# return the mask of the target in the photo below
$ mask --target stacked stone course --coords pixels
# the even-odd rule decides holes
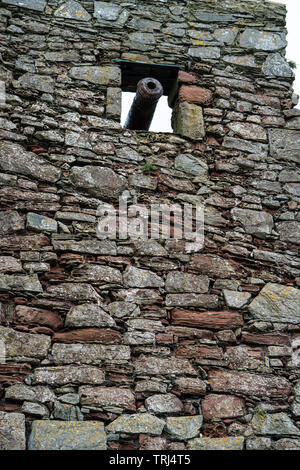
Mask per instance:
[[[300,382],[299,359],[300,335],[300,171],[299,167],[300,113],[292,87],[294,76],[286,57],[285,6],[262,0],[219,2],[214,0],[146,1],[2,0],[0,7],[0,80],[5,82],[5,99],[0,101],[0,341],[5,345],[5,360],[0,363],[0,450],[43,449],[179,450],[222,449],[300,449]],[[147,206],[153,203],[205,204],[205,246],[196,253],[186,249],[185,240],[98,240],[96,230],[98,205],[105,203],[117,204],[120,195]],[[122,59],[126,61],[182,66],[169,97],[174,133],[155,133],[123,130],[121,125]]]

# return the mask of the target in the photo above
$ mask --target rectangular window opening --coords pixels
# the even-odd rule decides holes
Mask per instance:
[[[159,132],[172,133],[173,131],[171,124],[172,109],[169,105],[168,100],[169,95],[173,92],[177,84],[178,71],[186,67],[168,64],[156,64],[145,62],[135,62],[119,59],[115,59],[122,71],[122,106],[121,123],[124,128],[130,108],[136,95],[137,84],[141,79],[152,78],[159,81],[163,88],[163,94],[158,101],[148,132]],[[138,122],[141,121],[139,116]],[[134,125],[131,129],[135,129]],[[135,130],[139,130],[137,126]]]

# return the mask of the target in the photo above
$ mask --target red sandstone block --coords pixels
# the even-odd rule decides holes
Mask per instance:
[[[20,305],[15,308],[14,321],[17,323],[26,324],[24,325],[33,324],[37,324],[41,326],[49,327],[53,330],[57,330],[63,327],[63,322],[60,316],[54,312],[47,310],[39,309],[21,305]]]
[[[142,434],[140,434],[139,439],[140,446],[139,450],[165,450],[167,444],[166,439],[165,439],[161,437],[154,437]]]
[[[180,357],[189,359],[192,358],[201,358],[221,360],[223,357],[223,351],[221,348],[217,347],[202,345],[198,345],[186,345],[180,346],[176,349],[175,354],[176,357]]]
[[[179,100],[182,101],[186,101],[190,103],[194,103],[202,105],[207,105],[211,102],[212,98],[212,94],[210,90],[202,88],[198,86],[194,85],[189,86],[185,85],[180,86],[179,95]]]
[[[85,329],[81,329],[75,330],[59,333],[54,334],[52,338],[53,342],[68,343],[74,343],[78,342],[89,343],[96,343],[109,344],[120,343],[121,337],[120,333],[114,330],[108,329],[89,328]]]
[[[182,70],[181,69],[178,73],[178,81],[182,83],[190,84],[194,84],[197,82],[197,78],[194,74],[186,72]]]
[[[177,309],[179,310],[173,310],[171,316],[171,321],[172,325],[178,325],[195,327],[202,328],[207,328],[215,330],[226,329],[230,329],[237,328],[243,326],[243,316],[236,312],[223,311],[217,312],[198,312],[183,310]]]
[[[284,334],[277,333],[255,334],[247,332],[243,332],[242,335],[242,341],[248,343],[254,344],[273,345],[290,345],[290,340],[288,336]]]

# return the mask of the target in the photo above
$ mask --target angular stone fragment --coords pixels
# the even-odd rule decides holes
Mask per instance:
[[[53,386],[61,386],[70,384],[79,385],[87,384],[95,385],[99,385],[103,383],[105,378],[104,373],[99,367],[80,365],[72,365],[68,366],[44,367],[34,369],[32,379],[32,384],[47,384]]]
[[[238,346],[230,347],[226,348],[226,352],[224,355],[224,359],[228,361],[232,369],[249,370],[263,370],[265,365],[265,360],[262,348],[256,347],[257,348],[250,347],[247,345],[240,345]]]
[[[4,235],[11,234],[20,230],[23,230],[25,227],[24,219],[20,216],[18,212],[12,210],[8,210],[6,211],[1,211],[0,214],[0,235]]]
[[[20,261],[13,257],[9,256],[0,256],[0,273],[12,273],[21,272],[23,271],[22,264]]]
[[[225,136],[223,140],[223,146],[226,148],[235,149],[243,151],[250,153],[255,153],[259,154],[266,155],[268,151],[268,147],[266,144],[258,143],[251,141],[247,141],[243,139],[233,137]]]
[[[184,374],[189,375],[197,375],[197,373],[188,360],[175,358],[176,357],[168,358],[163,358],[152,356],[140,356],[139,359],[134,362],[135,371],[137,375],[180,375]]]
[[[71,364],[75,363],[84,364],[99,364],[104,361],[115,363],[120,363],[127,362],[130,358],[131,354],[130,347],[125,345],[112,345],[90,344],[71,344],[55,343],[52,348],[52,354],[54,363],[59,365],[64,364]]]
[[[100,296],[98,295],[96,291],[92,286],[88,284],[78,283],[64,283],[59,285],[53,286],[49,286],[47,289],[47,293],[54,297],[61,299],[68,300],[76,302],[77,301],[93,301],[101,300]]]
[[[46,160],[41,157],[36,156],[36,153],[25,151],[21,145],[14,143],[2,141],[0,144],[0,168],[4,171],[10,173],[19,174],[35,178],[36,179],[49,182],[55,182],[59,179],[61,171],[53,165],[49,164]]]
[[[271,234],[273,227],[273,217],[268,213],[264,211],[257,211],[248,209],[232,208],[232,213],[234,220],[241,222],[244,228],[246,233],[253,235],[259,238],[265,238],[266,236]]]
[[[78,421],[61,421],[39,420],[33,422],[31,432],[28,443],[28,450],[106,450],[106,437],[103,423],[90,421],[86,422]]]
[[[118,418],[111,423],[106,427],[106,431],[114,433],[118,433],[139,434],[141,433],[153,435],[161,435],[162,432],[165,425],[165,421],[151,414],[147,413],[141,413],[139,414],[123,415]]]
[[[217,295],[201,294],[197,294],[190,293],[186,294],[167,294],[166,299],[166,306],[190,307],[201,307],[209,309],[214,309],[218,308],[219,304],[219,299]]]
[[[183,404],[175,395],[171,393],[165,394],[159,394],[153,395],[149,397],[145,400],[145,405],[148,411],[155,414],[166,414],[181,413],[183,410]]]
[[[197,415],[195,416],[171,417],[166,418],[166,432],[174,439],[184,440],[189,439],[195,438],[199,433],[203,420],[203,415]]]
[[[227,127],[231,130],[238,136],[244,139],[252,140],[262,142],[266,142],[267,140],[267,134],[264,128],[263,127],[256,124],[239,122],[231,122],[227,124]]]
[[[276,227],[278,231],[280,236],[280,240],[287,242],[293,243],[300,244],[300,222],[292,221],[288,221],[286,222],[282,222],[276,225]]]
[[[214,312],[197,312],[177,309],[172,311],[172,317],[171,321],[172,325],[179,325],[198,328],[207,328],[216,330],[229,329],[239,328],[244,324],[242,315],[236,312],[228,312],[224,311]]]
[[[283,57],[278,53],[274,53],[276,54],[269,54],[267,57],[265,62],[263,66],[263,71],[266,76],[273,77],[284,77],[288,78],[293,76],[293,71],[292,69],[284,57]]]
[[[269,51],[275,51],[286,47],[287,43],[285,37],[283,33],[273,33],[266,31],[259,30],[250,28],[246,28],[240,38],[240,46],[247,48],[253,48],[258,50]]]
[[[42,405],[38,403],[34,403],[25,401],[22,406],[21,409],[22,412],[31,416],[33,416],[43,418],[48,418],[50,413],[48,408],[44,405]]]
[[[195,140],[202,140],[205,134],[204,127],[204,123],[203,118],[202,109],[199,105],[193,104],[186,102],[181,102],[178,106],[178,110],[176,114],[176,119],[174,125],[174,132],[183,136],[188,137]]]
[[[25,425],[25,418],[24,414],[18,413],[7,413],[0,410],[0,451],[8,450],[13,451],[22,450],[26,450]]]
[[[59,333],[55,333],[52,337],[52,342],[69,343],[93,343],[112,344],[121,342],[121,334],[117,331],[109,329],[91,328],[84,328],[86,329],[75,330],[64,332]]]
[[[64,18],[75,20],[84,21],[88,21],[91,19],[91,15],[77,2],[73,0],[68,0],[67,2],[63,4],[54,12],[54,16]]]
[[[103,198],[114,199],[118,197],[126,187],[127,183],[124,177],[117,174],[112,169],[105,167],[86,166],[82,167],[73,167],[70,174],[70,180],[73,185],[83,191],[96,197]]]
[[[34,213],[29,213],[27,214],[26,225],[29,230],[31,230],[43,232],[57,232],[57,222],[53,219]]]
[[[201,401],[201,405],[204,419],[208,420],[218,418],[233,418],[243,416],[245,412],[245,405],[243,400],[235,396],[214,394],[209,394]]]
[[[262,435],[267,435],[280,436],[284,435],[291,436],[300,436],[300,430],[293,423],[291,419],[288,414],[284,413],[268,414],[262,416],[256,412],[251,422],[251,426],[255,434]]]
[[[162,278],[151,271],[140,269],[133,266],[128,266],[125,271],[123,275],[123,280],[125,285],[129,287],[137,287],[141,288],[148,287],[164,287],[164,281]]]
[[[151,304],[151,305],[162,302],[162,298],[159,294],[157,290],[151,289],[138,289],[140,288],[132,289],[129,288],[125,289],[120,289],[115,295],[116,299],[120,299],[122,301],[128,302],[132,302],[139,305],[144,305]]]
[[[49,327],[54,330],[58,330],[63,326],[63,322],[60,316],[54,312],[47,310],[29,307],[24,305],[18,305],[15,310],[14,319],[15,323],[28,324],[36,324]]]
[[[244,292],[232,291],[228,289],[223,289],[223,292],[225,300],[227,307],[231,308],[235,308],[237,309],[241,308],[247,304],[247,303],[251,298],[251,294],[247,292]]]
[[[70,77],[75,79],[87,81],[96,85],[121,86],[121,72],[119,67],[113,66],[76,66],[71,68],[70,73]]]
[[[21,383],[17,383],[7,388],[5,394],[6,399],[10,400],[9,399],[17,401],[27,401],[44,403],[49,402],[54,402],[55,398],[55,394],[46,386],[39,385],[32,387]]]
[[[182,272],[176,271],[168,273],[165,286],[167,292],[172,293],[182,292],[197,293],[204,293],[208,292],[209,286],[209,280],[208,276],[195,275],[193,274]]]
[[[197,438],[190,440],[187,445],[187,449],[192,450],[204,450],[208,451],[217,450],[221,451],[230,450],[230,451],[235,450],[243,450],[244,441],[244,437],[237,436],[237,437],[212,438],[207,437]]]
[[[51,344],[51,339],[49,336],[42,334],[33,334],[16,331],[10,328],[0,326],[0,339],[5,343],[6,358],[11,359],[30,358],[43,359],[46,357]]]
[[[130,389],[121,388],[115,387],[101,387],[81,386],[79,389],[80,401],[82,405],[96,407],[104,407],[114,406],[123,408],[125,410],[132,411],[136,410],[135,400],[135,396]]]
[[[227,371],[214,369],[210,371],[209,380],[212,392],[223,392],[236,394],[251,395],[276,398],[289,396],[291,389],[291,385],[285,378],[274,376],[267,376],[238,371]]]
[[[40,75],[27,72],[19,78],[18,83],[21,88],[36,90],[47,93],[53,93],[54,89],[54,79],[46,75]]]
[[[72,308],[66,316],[65,325],[71,327],[97,327],[99,328],[112,327],[116,326],[114,319],[108,314],[98,305],[86,303],[86,304],[77,305]]]
[[[270,152],[272,156],[278,160],[286,161],[290,161],[300,163],[300,158],[299,154],[300,146],[300,136],[298,130],[278,129],[270,129],[269,131]]]
[[[189,268],[196,271],[200,272],[204,275],[215,278],[228,279],[244,277],[245,275],[243,270],[238,264],[233,262],[214,255],[204,255],[194,255],[191,260],[189,264]]]
[[[175,168],[180,171],[182,171],[190,175],[197,176],[206,176],[208,171],[208,167],[206,163],[203,162],[197,158],[192,156],[193,155],[185,154],[179,154],[175,159]]]
[[[281,284],[268,283],[260,292],[258,296],[253,300],[249,306],[249,310],[255,317],[265,321],[279,322],[296,324],[300,322],[300,290],[289,286],[279,285]]]

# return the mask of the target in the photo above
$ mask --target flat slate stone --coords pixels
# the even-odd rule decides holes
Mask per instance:
[[[190,103],[186,102],[179,103],[178,111],[174,125],[174,132],[189,138],[196,140],[202,140],[205,134],[202,107],[195,104]]]
[[[204,59],[219,59],[221,54],[220,53],[220,48],[218,47],[190,47],[188,51],[188,55],[195,58]]]
[[[56,220],[34,213],[29,213],[28,212],[26,221],[27,227],[30,230],[45,232],[57,232],[57,224]]]
[[[244,437],[238,436],[236,437],[212,438],[206,437],[200,438],[196,438],[188,442],[187,449],[192,450],[242,450],[244,443]]]
[[[273,283],[268,283],[260,292],[259,294],[252,302],[249,306],[249,310],[255,317],[265,321],[279,322],[296,324],[300,322],[300,290],[292,287]]]
[[[280,436],[284,435],[293,436],[300,436],[300,430],[293,423],[291,419],[288,414],[284,413],[269,414],[261,415],[256,413],[253,418],[251,422],[251,426],[255,434],[262,435],[267,435]]]
[[[234,291],[227,289],[223,289],[223,292],[225,300],[227,306],[231,308],[237,308],[235,309],[241,308],[247,304],[248,300],[252,299],[251,298],[251,294],[247,292],[242,292]]]
[[[94,1],[94,17],[95,17],[100,20],[109,21],[113,21],[117,20],[121,9],[122,8],[118,5],[110,2]]]
[[[9,210],[5,211],[1,211],[0,214],[0,235],[4,235],[11,234],[20,230],[23,230],[25,227],[25,225],[23,217],[21,217],[17,211]]]
[[[287,222],[282,222],[276,225],[276,228],[279,233],[280,237],[280,240],[283,241],[293,243],[300,244],[300,222],[294,221],[285,221]]]
[[[37,420],[33,422],[31,432],[28,443],[28,450],[106,450],[106,436],[103,423],[90,421],[89,422],[73,421],[66,422],[62,421]]]
[[[270,54],[267,58],[263,66],[263,70],[264,74],[270,77],[283,77],[288,78],[293,77],[294,73],[293,71],[287,62],[284,57],[283,57],[278,53],[274,54]]]
[[[58,8],[54,13],[54,16],[59,17],[75,20],[85,21],[89,21],[91,19],[91,15],[81,6],[81,4],[73,0],[69,0]]]
[[[54,363],[59,365],[66,364],[80,363],[83,364],[99,364],[103,361],[114,363],[123,363],[130,360],[130,347],[126,345],[113,345],[91,344],[73,344],[55,343],[52,348],[52,354]]]
[[[37,368],[34,370],[32,380],[33,384],[46,384],[54,386],[61,386],[69,384],[82,385],[84,384],[99,385],[104,382],[104,372],[98,367],[79,365],[59,366]]]
[[[269,32],[250,28],[246,28],[246,29],[241,36],[240,41],[240,46],[247,48],[253,48],[258,50],[269,51],[276,51],[286,47],[287,43],[284,34],[274,33]]]
[[[43,359],[47,356],[51,343],[51,337],[43,334],[34,334],[17,331],[7,327],[0,326],[0,339],[4,342],[5,346],[5,350],[7,359],[16,358],[22,358],[26,357],[39,359]]]
[[[2,0],[4,4],[5,3],[8,4],[22,7],[38,11],[44,11],[44,9],[46,5],[46,0]]]
[[[149,413],[139,413],[141,414],[123,415],[118,418],[106,427],[106,431],[117,433],[140,434],[162,435],[161,434],[165,425],[165,421]]]
[[[247,209],[234,208],[232,211],[233,218],[238,221],[242,224],[244,228],[246,233],[253,235],[259,238],[265,238],[266,236],[271,234],[273,227],[273,219],[272,215],[264,211],[258,211]]]
[[[299,131],[295,130],[281,129],[269,129],[270,154],[277,160],[297,162],[300,163],[300,135]]]
[[[191,155],[184,154],[180,154],[176,157],[175,162],[175,167],[177,170],[182,171],[190,175],[197,176],[203,176],[207,175],[208,169],[208,168],[207,164],[194,157]]]
[[[7,450],[26,450],[25,427],[25,416],[20,413],[8,413],[0,411],[0,451]]]
[[[43,292],[42,286],[36,274],[30,275],[14,275],[2,274],[0,277],[0,292],[17,291],[17,292],[21,291],[28,292],[39,293]]]
[[[166,421],[166,431],[175,439],[183,440],[195,438],[199,433],[203,420],[203,415],[197,415],[195,416],[172,417],[168,417]]]
[[[121,85],[121,72],[119,68],[115,66],[102,66],[104,67],[96,66],[73,66],[70,71],[70,77],[76,79],[80,80],[84,80],[97,85],[102,85],[117,86]]]
[[[82,167],[73,167],[70,174],[70,179],[75,187],[93,196],[101,198],[117,198],[127,186],[127,182],[125,178],[117,174],[112,169],[105,167],[86,166]]]

